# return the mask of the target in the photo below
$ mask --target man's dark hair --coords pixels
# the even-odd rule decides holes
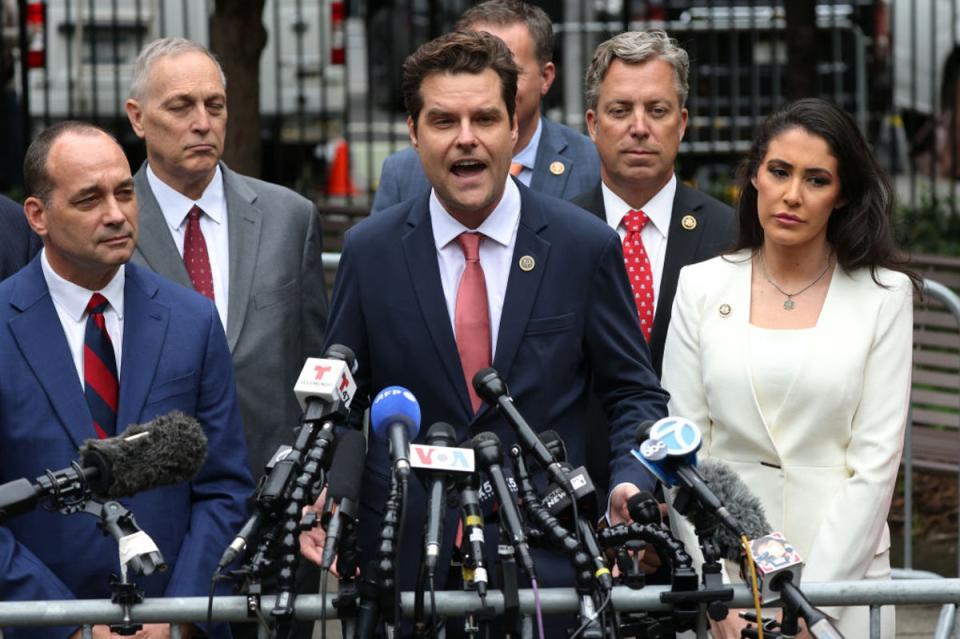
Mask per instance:
[[[406,59],[403,65],[401,87],[405,106],[416,128],[419,114],[423,106],[423,99],[420,89],[425,78],[434,73],[467,74],[479,74],[488,69],[495,70],[501,81],[501,93],[511,123],[515,114],[518,70],[509,50],[501,39],[484,32],[454,32],[425,43]]]
[[[115,138],[100,127],[89,123],[71,120],[67,120],[54,124],[40,132],[30,145],[26,152],[23,167],[25,194],[40,199],[45,205],[49,203],[49,197],[55,186],[54,182],[47,170],[47,164],[49,153],[55,142],[62,136],[68,133],[75,133],[81,135],[90,135],[103,134],[116,142]]]
[[[468,8],[461,16],[453,29],[460,31],[477,30],[477,25],[487,24],[505,27],[515,24],[524,24],[527,28],[534,44],[536,57],[541,66],[552,61],[554,50],[554,35],[551,20],[541,8],[521,0],[488,0]]]

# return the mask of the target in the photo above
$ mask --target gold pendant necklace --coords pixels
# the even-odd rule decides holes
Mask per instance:
[[[770,276],[765,265],[762,251],[759,255],[759,260],[760,266],[766,280],[779,292],[787,298],[783,303],[783,308],[788,311],[792,311],[795,308],[796,304],[793,298],[803,293],[815,285],[823,278],[830,268],[832,264],[832,259],[828,257],[827,263],[823,271],[811,282],[798,291],[790,293],[782,289]]]

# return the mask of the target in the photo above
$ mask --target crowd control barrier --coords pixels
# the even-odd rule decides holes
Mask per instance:
[[[960,579],[914,579],[883,581],[854,581],[802,584],[803,592],[814,606],[865,605],[871,609],[870,637],[880,637],[880,607],[884,605],[960,604]],[[123,618],[122,608],[106,600],[73,600],[62,601],[0,602],[0,627],[17,626],[84,625],[88,632],[90,624],[120,623]],[[132,621],[143,623],[169,622],[173,624],[205,621],[207,614],[208,598],[162,598],[145,601],[132,607],[130,614]],[[613,604],[619,612],[670,610],[669,606],[660,602],[660,594],[669,590],[667,586],[648,586],[637,591],[619,585],[613,589]],[[479,599],[475,592],[458,591],[436,593],[436,614],[441,617],[460,616],[464,611],[478,607]],[[540,604],[544,614],[578,611],[578,594],[572,589],[541,589]],[[247,598],[243,596],[214,597],[212,615],[214,621],[256,621],[247,617]],[[296,617],[300,619],[321,619],[324,597],[320,595],[300,595],[295,602]],[[745,586],[737,585],[731,606],[745,608],[752,606],[751,595]],[[519,590],[519,607],[522,615],[534,612],[534,596],[532,590]],[[504,603],[501,591],[490,590],[485,601],[498,614],[503,613]],[[414,610],[414,592],[403,592],[401,598],[401,613],[412,618]],[[335,594],[326,596],[326,619],[335,619],[337,612],[332,603]],[[264,604],[272,600],[270,595],[262,595]],[[697,632],[698,639],[707,636],[705,630]],[[172,626],[174,639],[178,637],[176,626]],[[264,628],[261,636],[268,636]]]

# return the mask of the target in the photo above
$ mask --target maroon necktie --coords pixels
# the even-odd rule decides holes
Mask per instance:
[[[110,337],[106,329],[103,313],[109,302],[99,293],[94,293],[86,306],[87,317],[84,341],[83,358],[85,395],[93,420],[93,426],[99,439],[103,439],[115,434],[118,397],[118,379],[115,354]]]
[[[484,274],[479,258],[479,248],[482,234],[464,232],[456,238],[464,253],[465,265],[457,293],[455,311],[455,329],[456,341],[467,386],[474,412],[479,410],[481,402],[473,387],[472,377],[478,371],[491,365],[491,333],[489,312]]]
[[[653,275],[649,259],[641,238],[641,231],[648,221],[646,214],[637,210],[630,210],[623,218],[622,223],[626,231],[623,243],[624,263],[634,296],[641,328],[645,339],[649,342],[654,318],[654,302]]]
[[[195,290],[213,300],[215,299],[210,262],[206,243],[200,225],[200,217],[204,212],[195,204],[188,213],[188,222],[184,239],[183,259],[188,275]]]

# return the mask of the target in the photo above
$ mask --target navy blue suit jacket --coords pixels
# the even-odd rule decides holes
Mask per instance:
[[[569,461],[575,466],[584,463],[585,440],[597,436],[589,431],[585,421],[590,379],[604,402],[610,422],[610,472],[614,478],[651,490],[654,480],[629,454],[635,428],[640,422],[665,416],[667,397],[651,367],[624,270],[620,239],[609,227],[570,204],[520,186],[521,215],[493,364],[508,385],[518,408],[536,430],[555,429],[566,442]],[[422,409],[421,439],[431,424],[442,420],[454,425],[461,440],[488,429],[500,437],[506,451],[516,438],[496,409],[484,405],[474,417],[445,301],[425,192],[414,200],[402,203],[368,218],[347,232],[334,289],[327,340],[353,348],[359,360],[354,414],[361,413],[367,400],[388,385],[401,385],[413,391]],[[389,483],[390,463],[385,438],[374,434],[370,441],[362,490],[359,535],[364,553],[374,552]],[[417,481],[411,481],[401,562],[405,589],[413,585],[424,518],[425,494]],[[446,553],[456,528],[452,509],[448,514]],[[517,264],[521,256],[532,256],[535,266],[526,272]],[[441,554],[440,566],[445,566],[447,554]]]
[[[147,491],[122,501],[135,516],[141,528],[158,544],[169,570],[146,577],[130,576],[148,596],[206,596],[216,562],[245,517],[245,500],[252,491],[229,351],[215,308],[210,300],[129,263],[125,275],[123,348],[119,383],[118,430],[178,410],[197,417],[208,438],[208,457],[194,480]],[[0,443],[0,482],[40,476],[46,469],[61,469],[76,459],[78,446],[95,435],[81,384],[37,257],[22,271],[0,284]],[[110,597],[109,575],[119,573],[117,542],[99,531],[93,518],[84,514],[65,515],[40,509],[8,520],[0,526],[0,600],[36,600]],[[5,629],[6,637],[65,637],[68,631],[62,628]],[[214,636],[229,637],[225,624],[213,630]]]
[[[532,190],[563,199],[568,200],[586,191],[600,180],[600,165],[595,146],[588,137],[566,126],[541,117],[543,125],[531,181],[529,186]],[[390,155],[384,162],[378,186],[371,211],[376,212],[429,191],[431,187],[424,173],[417,152],[411,147]],[[556,162],[563,166],[562,172]]]
[[[7,197],[0,195],[0,281],[15,273],[28,263],[33,256],[39,251],[42,245],[39,237],[30,229],[21,206]]]

